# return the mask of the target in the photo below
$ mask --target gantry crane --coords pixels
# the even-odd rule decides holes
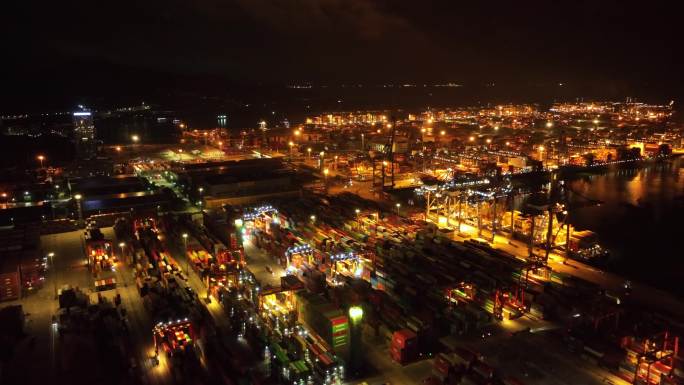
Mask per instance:
[[[394,163],[394,142],[396,130],[396,118],[392,115],[391,121],[388,125],[389,133],[387,140],[383,147],[381,154],[377,154],[372,158],[373,170],[373,186],[375,191],[384,191],[393,189],[395,184]],[[386,166],[390,165],[390,184],[386,185]]]

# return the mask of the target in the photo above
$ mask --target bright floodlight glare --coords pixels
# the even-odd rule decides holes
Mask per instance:
[[[357,322],[362,319],[363,315],[363,309],[358,306],[354,306],[349,308],[349,315],[352,319],[353,321]]]

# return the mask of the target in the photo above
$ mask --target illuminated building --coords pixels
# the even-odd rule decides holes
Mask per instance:
[[[95,139],[96,133],[92,113],[86,109],[80,107],[80,111],[73,112],[73,128],[72,141],[75,147],[77,157],[83,159],[93,158],[96,154],[97,147]]]

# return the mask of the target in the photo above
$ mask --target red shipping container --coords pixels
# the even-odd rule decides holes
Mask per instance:
[[[395,331],[393,335],[392,341],[392,345],[402,349],[413,347],[415,345],[417,336],[413,331],[406,329],[400,329],[402,330]]]
[[[390,349],[390,355],[391,357],[395,362],[402,363],[402,351],[401,349],[394,346],[391,346]]]
[[[434,369],[438,372],[443,376],[444,376],[448,375],[449,369],[450,365],[451,367],[451,362],[450,362],[445,358],[444,354],[439,354],[436,358],[434,362]]]
[[[18,271],[12,272],[4,273],[0,274],[0,301],[15,300],[20,298],[21,291],[19,275]]]
[[[394,361],[403,365],[416,359],[415,349],[402,349],[396,346],[390,346],[390,356]]]

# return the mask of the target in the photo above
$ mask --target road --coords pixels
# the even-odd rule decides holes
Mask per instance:
[[[269,256],[267,252],[259,248],[247,239],[243,243],[246,258],[249,270],[254,274],[256,279],[264,286],[269,285],[273,287],[280,287],[280,278],[285,275],[285,271],[283,267],[278,264],[274,259]],[[269,273],[266,269],[267,265],[274,273]]]
[[[365,327],[363,333],[363,340],[364,346],[365,362],[372,367],[367,378],[361,379],[371,385],[389,384],[396,385],[409,385],[420,384],[425,378],[429,377],[434,363],[434,359],[425,359],[405,365],[401,365],[391,359],[388,345],[386,340],[381,336],[375,336],[370,327]],[[361,380],[349,382],[353,384],[361,383]]]
[[[483,361],[496,369],[499,375],[516,378],[529,385],[544,385],[548,384],[567,385],[581,384],[585,385],[602,384],[627,385],[627,382],[592,362],[582,358],[580,353],[570,352],[558,335],[549,335],[553,331],[545,331],[532,333],[528,332],[518,333],[512,336],[502,323],[492,326],[491,336],[467,338],[448,337],[456,344],[483,355]]]
[[[71,339],[61,339],[52,324],[52,316],[57,313],[58,303],[55,298],[56,291],[64,286],[77,287],[91,298],[91,303],[97,303],[97,295],[94,291],[94,279],[87,266],[84,252],[83,231],[79,230],[64,233],[45,235],[41,237],[41,245],[45,254],[54,253],[43,288],[31,293],[23,299],[12,303],[21,304],[27,316],[26,331],[29,336],[35,337],[35,348],[29,345],[30,338],[20,343],[9,366],[11,369],[6,374],[13,384],[42,384],[49,383],[65,371],[75,370],[66,366],[68,361],[60,343]],[[103,297],[111,301],[117,292],[122,295],[122,304],[127,310],[130,326],[131,338],[125,345],[130,349],[138,352],[136,358],[139,363],[145,363],[144,357],[153,350],[152,346],[151,325],[134,284],[125,285],[124,282],[132,282],[132,272],[120,263],[115,275],[120,285],[118,289],[102,292]],[[162,372],[160,366],[149,372],[147,384],[163,384],[169,382]],[[87,382],[89,377],[95,380],[96,373],[81,369],[79,382]],[[103,232],[107,238],[114,239],[111,228],[104,228]]]
[[[20,300],[3,303],[3,305],[22,305],[26,320],[25,331],[30,337],[21,341],[3,374],[3,380],[8,383],[35,384],[44,384],[60,372],[59,341],[56,330],[52,325],[52,316],[57,313],[58,305],[56,298],[56,292],[63,285],[68,284],[75,287],[89,288],[89,277],[82,246],[81,231],[74,231],[65,233],[41,236],[41,246],[44,256],[53,251],[54,257],[48,261],[48,272],[43,287],[29,293]],[[31,343],[32,336],[35,342]]]

